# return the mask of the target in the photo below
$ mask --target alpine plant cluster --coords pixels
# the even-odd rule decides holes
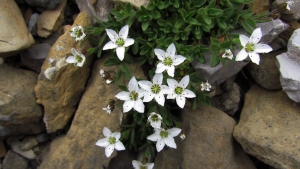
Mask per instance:
[[[163,72],[166,72],[170,77],[174,77],[175,71],[175,66],[177,66],[184,62],[186,58],[180,55],[176,55],[176,47],[172,42],[165,51],[161,49],[154,49],[154,52],[158,59],[158,63],[152,81],[142,80],[139,81],[133,76],[130,80],[127,86],[128,91],[120,91],[115,97],[124,102],[123,107],[123,112],[126,113],[132,110],[142,113],[146,112],[144,103],[154,100],[161,106],[165,106],[165,99],[175,99],[177,104],[180,108],[184,108],[186,102],[186,98],[196,98],[196,94],[187,88],[190,81],[189,75],[184,76],[179,82],[171,78],[166,79],[167,84],[163,84]],[[262,36],[261,28],[256,28],[253,32],[250,38],[244,35],[240,35],[239,37],[242,47],[241,51],[234,58],[234,55],[229,48],[225,52],[221,57],[231,59],[235,58],[235,61],[241,61],[249,57],[253,63],[258,64],[260,60],[259,53],[267,53],[273,50],[269,45],[259,43]],[[160,127],[162,126],[163,118],[159,113],[151,112],[147,120],[154,129],[154,133],[146,138],[156,143],[156,148],[158,152],[162,150],[165,145],[176,149],[176,144],[174,138],[180,134],[181,140],[185,139],[185,135],[181,134],[181,129],[175,127],[167,129]],[[104,45],[103,50],[114,49],[116,52],[118,58],[122,61],[125,55],[126,47],[134,44],[134,39],[128,38],[129,26],[125,25],[118,33],[110,29],[105,29],[110,41]],[[121,134],[120,132],[112,132],[107,127],[103,127],[103,132],[104,138],[97,141],[96,145],[105,148],[105,156],[110,157],[114,150],[125,150],[125,147],[120,140]],[[67,63],[71,63],[78,67],[82,67],[86,59],[84,55],[73,48],[71,50],[72,56],[69,56],[66,60]],[[72,37],[77,41],[84,40],[86,34],[81,26],[76,26],[72,28],[70,35]],[[143,164],[133,159],[132,164],[135,168],[153,168],[154,164],[152,163]],[[113,81],[109,78],[109,73],[101,70],[99,75],[103,78],[107,79],[107,84],[109,84]],[[114,108],[114,102],[112,102],[103,108],[109,115]],[[201,90],[210,91],[211,85],[207,82],[201,84]],[[287,9],[290,8],[288,3]]]

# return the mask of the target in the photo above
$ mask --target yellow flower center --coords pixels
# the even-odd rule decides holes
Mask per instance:
[[[130,94],[130,100],[136,101],[138,98],[138,93],[134,91],[133,90]]]
[[[168,66],[172,66],[173,62],[172,58],[170,56],[166,56],[168,57],[165,57],[163,61],[164,65]]]

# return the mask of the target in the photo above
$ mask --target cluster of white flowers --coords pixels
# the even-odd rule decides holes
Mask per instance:
[[[205,91],[210,91],[211,85],[207,82],[209,81],[205,82],[206,83],[202,82],[201,85],[201,91],[207,90]]]
[[[76,26],[72,28],[70,32],[71,32],[70,35],[71,37],[75,38],[76,41],[79,41],[84,39],[86,35],[84,32],[83,27],[81,26]]]

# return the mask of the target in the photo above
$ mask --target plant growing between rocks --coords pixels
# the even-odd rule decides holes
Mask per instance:
[[[254,63],[259,64],[259,57],[258,53],[269,52],[273,50],[267,45],[258,43],[261,37],[261,31],[258,27],[251,36],[250,39],[244,35],[234,35],[229,32],[242,26],[250,34],[256,27],[256,22],[261,22],[264,17],[252,14],[250,6],[251,0],[192,0],[188,1],[182,0],[151,0],[148,6],[136,9],[130,4],[117,3],[111,11],[108,22],[104,23],[99,21],[97,25],[86,30],[89,39],[96,47],[88,49],[88,54],[96,53],[99,59],[104,51],[109,50],[110,58],[104,63],[105,67],[119,64],[119,69],[112,72],[101,70],[99,78],[104,78],[108,84],[118,85],[121,91],[114,97],[120,100],[109,99],[107,106],[103,110],[110,114],[116,108],[121,108],[127,115],[129,123],[121,125],[121,135],[118,131],[113,133],[107,128],[103,129],[104,138],[97,141],[96,145],[105,147],[106,157],[110,156],[114,149],[121,150],[127,148],[145,152],[141,163],[134,160],[133,164],[134,168],[143,167],[153,168],[153,164],[146,164],[150,157],[155,157],[155,150],[153,142],[156,142],[156,151],[161,151],[165,145],[172,148],[177,148],[174,138],[179,135],[182,139],[186,137],[182,131],[179,112],[186,105],[196,108],[198,104],[209,104],[209,99],[207,95],[210,91],[211,85],[196,72],[190,63],[196,60],[205,64],[204,53],[211,51],[210,65],[214,66],[244,59],[249,56]],[[148,72],[148,79],[136,79],[127,65],[136,62]],[[236,60],[237,54],[232,52],[235,47],[240,47],[243,51]],[[128,84],[118,84],[119,80],[122,76],[129,80]],[[79,40],[74,33],[70,35]],[[81,31],[80,36],[85,33]],[[252,59],[255,54],[256,59]],[[259,45],[260,49],[256,49]]]

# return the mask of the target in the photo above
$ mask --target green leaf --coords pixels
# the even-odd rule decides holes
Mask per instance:
[[[195,84],[199,84],[199,83],[203,82],[203,80],[199,75],[197,72],[195,72],[189,75],[190,77],[190,81]]]
[[[130,64],[134,63],[135,62],[133,57],[129,54],[126,53],[124,58],[124,62],[125,61]]]
[[[240,24],[248,33],[252,34],[253,29],[248,23],[243,20],[240,20]]]
[[[209,47],[212,51],[219,51],[221,48],[219,44],[211,43]]]
[[[148,28],[149,24],[149,21],[145,21],[143,22],[142,23],[142,30],[144,31]]]
[[[123,63],[119,68],[124,74],[126,79],[129,80],[133,77],[132,76],[129,66],[125,63]]]
[[[158,25],[164,27],[167,25],[167,21],[163,20],[164,19],[161,19],[157,20]]]
[[[157,11],[153,11],[149,14],[151,15],[153,19],[157,19],[161,17],[160,13]]]
[[[129,134],[130,134],[129,130],[130,129],[126,130],[123,132],[122,131],[122,135],[121,133],[123,139],[127,140],[129,138]]]
[[[111,66],[119,64],[121,62],[119,58],[115,57],[110,57],[105,61],[104,65],[107,66]]]
[[[138,53],[139,47],[139,43],[134,43],[131,49],[132,49],[133,54],[136,55]]]
[[[131,131],[130,136],[130,142],[133,146],[134,142],[134,141],[135,139],[134,140],[135,136],[135,132],[134,127]]]
[[[209,9],[214,8],[216,4],[216,0],[210,0],[210,1],[207,7]]]
[[[206,2],[206,0],[199,0],[194,3],[196,4],[192,4],[197,8],[199,8],[203,6]]]
[[[204,19],[205,23],[209,25],[209,23],[210,25],[212,21],[210,17],[209,16],[205,16]]]
[[[147,40],[140,38],[136,38],[135,40],[143,45],[146,45],[147,44]]]
[[[205,59],[203,55],[196,55],[197,60],[201,63],[205,63]]]
[[[196,19],[192,18],[191,18],[188,20],[189,24],[194,25],[196,25],[198,23]]]
[[[155,5],[152,3],[150,3],[147,7],[148,11],[149,9],[150,11],[155,9]]]
[[[253,20],[249,18],[246,18],[245,20],[251,27],[256,28],[256,22]]]
[[[158,111],[160,112],[158,112],[165,120],[168,116],[167,115],[167,111],[166,107],[159,105],[158,106]]]
[[[182,27],[185,23],[184,19],[182,18],[180,18],[176,21],[175,26],[177,29],[178,29]]]
[[[230,41],[227,41],[223,42],[220,44],[221,48],[227,49],[231,47],[232,42]]]
[[[226,22],[223,20],[217,20],[217,24],[221,29],[226,30],[227,26]]]
[[[221,16],[223,14],[223,10],[219,9],[213,9],[215,8],[208,10],[208,15],[214,17]]]
[[[118,71],[114,79],[113,85],[114,83],[116,85],[120,79],[121,75],[122,75],[122,71]]]
[[[211,62],[210,60],[211,67],[214,67],[218,65],[219,63],[219,61],[218,52],[213,52],[211,58]]]
[[[119,89],[123,91],[128,91],[127,87],[123,85],[118,85]]]
[[[144,57],[140,57],[139,60],[138,65],[140,65],[140,66],[147,62],[148,59],[145,55]]]
[[[93,48],[89,48],[88,51],[88,55],[89,55],[95,52],[95,49]]]

